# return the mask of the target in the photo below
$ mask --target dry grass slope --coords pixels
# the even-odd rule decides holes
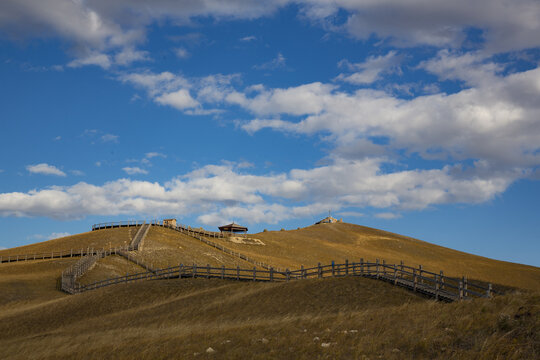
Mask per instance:
[[[360,359],[364,358],[407,359],[530,359],[537,358],[540,351],[539,296],[533,294],[507,295],[491,301],[483,299],[461,303],[447,304],[431,301],[385,283],[369,279],[349,278],[310,280],[285,283],[258,283],[195,279],[153,281],[108,287],[80,295],[67,296],[19,311],[15,308],[0,308],[0,357],[12,359],[38,358],[43,359],[68,358],[84,359],[103,358],[128,359],[210,358],[237,359]],[[217,352],[211,355],[204,351],[210,346]]]
[[[129,244],[131,240],[135,235],[139,227],[131,227],[129,228],[119,228],[88,232],[46,241],[19,247],[2,250],[0,252],[0,256],[4,257],[14,255],[41,253],[48,253],[52,251],[66,251],[90,247],[95,249],[120,247]]]
[[[158,280],[115,285],[77,295],[67,295],[57,290],[60,273],[78,259],[61,259],[0,264],[0,359],[108,358],[113,359],[205,359],[377,359],[536,359],[540,357],[540,295],[538,291],[522,290],[494,298],[447,304],[433,301],[386,283],[366,278],[331,278],[275,283],[240,282],[212,279],[188,279]],[[390,261],[404,260],[410,264],[422,264],[431,269],[444,269],[447,274],[466,272],[469,276],[489,280],[498,279],[527,288],[538,288],[538,268],[496,261],[462,253],[398,235],[349,224],[314,226],[291,232],[270,232],[254,235],[265,242],[266,246],[232,244],[224,241],[224,245],[278,266],[294,268],[334,260],[384,257]],[[168,229],[152,228],[140,254],[156,264],[186,262],[249,266],[195,240]],[[37,249],[58,250],[69,249],[75,242],[107,247],[108,241],[127,242],[137,229],[110,229],[37,244]],[[82,280],[89,282],[138,270],[137,266],[118,256],[111,256],[101,260]],[[210,346],[217,352],[210,354],[205,352]],[[514,279],[503,277],[508,272]]]
[[[442,269],[447,276],[467,276],[471,278],[504,285],[530,289],[540,290],[540,268],[490,259],[439,246],[408,237],[380,230],[347,223],[315,225],[293,231],[272,231],[254,234],[253,237],[261,239],[267,246],[236,244],[220,239],[212,240],[259,260],[280,267],[298,268],[302,265],[307,266],[315,266],[318,262],[327,263],[333,260],[342,262],[346,259],[357,262],[361,258],[373,261],[377,258],[384,259],[389,263],[398,263],[402,260],[409,266],[423,265],[425,269],[437,272]]]

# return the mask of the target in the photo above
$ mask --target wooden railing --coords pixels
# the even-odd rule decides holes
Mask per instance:
[[[315,278],[351,276],[361,276],[383,280],[439,300],[450,301],[480,297],[488,298],[492,296],[491,284],[486,287],[469,283],[468,287],[464,285],[462,279],[453,278],[404,265],[389,265],[378,261],[372,262],[361,260],[357,262],[350,262],[346,260],[345,263],[324,265],[319,264],[315,267],[293,270],[277,271],[272,268],[267,270],[239,268],[211,267],[210,265],[202,266],[196,264],[187,266],[182,264],[175,267],[170,267],[116,277],[85,285],[74,282],[73,293],[82,292],[120,283],[127,283],[136,281],[160,279],[183,278],[213,278],[243,281],[265,281],[269,282],[286,281]],[[475,290],[470,289],[475,286]]]
[[[159,221],[157,220],[153,220],[149,221],[143,220],[131,220],[129,221],[123,221],[113,222],[101,223],[92,225],[92,231],[103,229],[117,228],[122,227],[127,227],[138,226],[142,225],[146,223],[156,223]]]
[[[61,251],[55,251],[39,253],[26,254],[18,255],[0,256],[0,263],[5,263],[21,261],[50,259],[59,258],[79,257],[86,256],[90,254],[94,254],[99,251],[103,251],[103,249],[96,249],[88,247],[86,248],[65,250]]]

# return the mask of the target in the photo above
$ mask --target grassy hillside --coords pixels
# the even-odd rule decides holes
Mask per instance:
[[[253,265],[236,257],[233,257],[207,245],[198,240],[191,237],[170,229],[159,227],[151,227],[143,244],[142,250],[131,252],[133,256],[138,258],[148,265],[153,265],[154,268],[172,266],[177,266],[181,264],[188,265],[196,264],[204,266],[208,264],[217,267],[224,265],[229,268],[239,266],[243,268],[252,268]]]
[[[389,263],[398,263],[402,260],[408,265],[415,266],[422,264],[425,269],[435,271],[443,270],[447,276],[467,276],[472,279],[477,279],[509,286],[540,290],[540,268],[490,259],[446,248],[408,237],[384,231],[347,223],[313,225],[299,230],[262,232],[251,236],[264,242],[266,246],[237,244],[220,239],[212,240],[254,258],[279,267],[298,268],[302,265],[307,266],[315,266],[318,262],[327,263],[333,260],[343,262],[346,258],[350,261],[358,261],[362,258],[373,261],[377,258],[384,259]]]
[[[0,359],[104,358],[125,359],[192,359],[263,359],[267,358],[286,359],[451,359],[534,359],[540,352],[539,296],[531,293],[506,295],[490,301],[483,299],[453,304],[437,303],[376,280],[349,277],[308,280],[285,283],[260,283],[197,279],[165,280],[142,282],[127,285],[121,284],[74,296],[64,295],[30,306],[0,305]],[[210,347],[216,351],[212,355],[205,351]]]
[[[317,279],[276,283],[241,282],[213,279],[187,279],[157,280],[115,285],[76,295],[68,295],[58,291],[58,281],[62,271],[78,259],[69,258],[0,264],[0,359],[110,358],[115,359],[207,359],[369,359],[537,359],[540,355],[540,292],[523,290],[496,297],[449,304],[434,301],[390,284],[371,279],[354,277]],[[415,264],[422,263],[426,268],[443,269],[448,274],[465,272],[470,276],[490,280],[496,278],[519,286],[533,288],[538,286],[538,268],[496,261],[458,252],[406,237],[350,224],[327,224],[286,232],[269,232],[253,235],[267,244],[263,246],[236,244],[221,240],[224,245],[278,266],[295,268],[303,264],[307,266],[322,262],[378,258]],[[176,265],[181,262],[246,267],[252,266],[171,229],[151,228],[138,256],[156,266]],[[40,243],[25,248],[67,249],[76,242],[105,247],[108,241],[127,242],[137,229],[108,229]],[[111,256],[99,261],[81,281],[86,283],[143,269],[119,256]],[[513,273],[514,279],[504,278],[501,273]],[[206,353],[209,346],[216,352]]]
[[[23,246],[2,250],[0,252],[1,257],[12,255],[43,253],[47,253],[53,251],[68,251],[72,249],[79,249],[88,247],[97,249],[123,246],[129,244],[139,228],[140,227],[132,227],[128,228],[118,228],[87,232],[60,238]]]

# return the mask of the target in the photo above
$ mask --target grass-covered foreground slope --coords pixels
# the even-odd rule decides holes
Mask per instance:
[[[450,249],[408,237],[384,231],[347,223],[313,225],[298,230],[284,231],[272,231],[255,234],[249,236],[262,240],[266,246],[237,244],[221,239],[211,239],[229,248],[278,267],[298,268],[302,265],[307,266],[315,266],[318,262],[327,263],[333,260],[342,262],[347,258],[350,262],[362,259],[373,261],[377,258],[384,259],[391,264],[402,261],[411,266],[423,265],[425,269],[437,272],[442,269],[447,276],[467,276],[472,279],[476,279],[508,286],[540,290],[540,268],[490,259]]]
[[[163,280],[116,285],[73,296],[63,295],[27,306],[0,305],[0,358],[7,359],[70,359],[206,359],[360,359],[364,358],[405,359],[536,359],[540,351],[539,296],[529,293],[505,295],[491,300],[485,299],[449,304],[428,300],[391,285],[371,279],[347,277],[296,281],[285,283],[259,283],[201,279]],[[216,352],[206,353],[209,346]]]

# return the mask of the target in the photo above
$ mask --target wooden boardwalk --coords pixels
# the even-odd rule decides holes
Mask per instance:
[[[322,265],[319,263],[317,267],[307,268],[302,267],[296,270],[274,268],[270,265],[256,260],[212,241],[207,237],[222,238],[224,234],[183,226],[165,226],[157,221],[147,222],[141,221],[121,222],[97,224],[92,227],[93,231],[118,227],[127,227],[136,226],[140,227],[129,246],[107,249],[96,249],[90,248],[35,254],[13,255],[6,257],[0,257],[0,263],[73,257],[81,257],[78,262],[62,273],[62,290],[72,294],[120,283],[128,283],[134,281],[177,278],[216,278],[243,281],[287,281],[314,278],[349,276],[360,276],[388,282],[400,287],[443,301],[451,301],[481,297],[490,297],[494,294],[490,283],[486,286],[468,281],[466,277],[458,278],[444,276],[443,272],[435,273],[425,270],[422,266],[416,267],[407,266],[402,262],[398,264],[388,264],[384,261],[369,262],[362,259],[358,262],[335,264]],[[180,264],[176,267],[160,269],[152,269],[131,256],[129,252],[142,249],[145,238],[151,226],[162,226],[183,233],[225,253],[251,263],[265,270],[239,268],[218,268],[196,265],[187,266]],[[145,272],[107,279],[92,284],[82,285],[77,280],[96,263],[99,259],[113,254],[118,254],[145,268]]]
[[[340,264],[319,265],[316,267],[293,270],[277,271],[272,268],[267,270],[239,268],[211,267],[210,265],[202,266],[195,264],[187,266],[182,264],[178,266],[159,269],[152,269],[148,271],[111,278],[85,285],[66,282],[66,285],[71,287],[62,290],[72,294],[79,293],[116,284],[160,279],[215,278],[227,280],[244,281],[281,282],[307,279],[350,276],[360,276],[389,282],[396,286],[402,287],[435,299],[449,302],[477,297],[491,298],[492,294],[491,286],[485,287],[474,284],[463,285],[462,280],[443,276],[423,270],[418,274],[417,269],[403,265],[393,265],[381,264],[378,260],[374,262],[365,262],[362,258],[359,262],[347,262]]]

